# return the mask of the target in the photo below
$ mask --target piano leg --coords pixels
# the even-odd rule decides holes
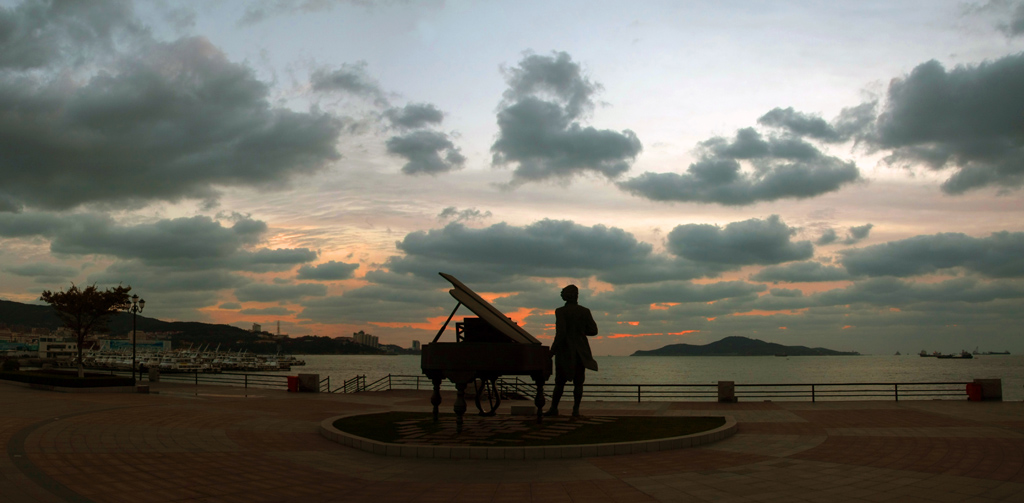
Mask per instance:
[[[545,404],[544,391],[543,393],[544,383],[544,379],[535,377],[536,389],[535,401],[535,405],[537,409],[537,423],[540,424],[542,423],[543,411],[543,407]]]
[[[468,382],[458,382],[456,385],[457,394],[454,406],[454,411],[456,415],[456,419],[457,433],[461,433],[463,425],[463,416],[467,409],[465,393]]]
[[[442,383],[443,377],[435,377],[432,379],[433,385],[433,393],[430,402],[433,407],[433,419],[435,423],[439,421],[439,405],[441,404],[442,400],[440,392],[440,387]]]

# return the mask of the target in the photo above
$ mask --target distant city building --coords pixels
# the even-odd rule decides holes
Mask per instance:
[[[416,340],[413,340],[412,343],[412,350],[417,351],[421,350],[420,345],[420,341]]]
[[[380,347],[379,346],[379,341],[378,337],[370,334],[366,334],[364,331],[360,331],[353,334],[353,339],[356,343],[376,348]]]
[[[252,327],[251,332],[255,333],[259,333],[262,332],[262,328],[260,324],[254,323],[253,323]]]
[[[77,343],[73,341],[61,340],[54,337],[41,337],[38,344],[38,354],[40,358],[67,359],[77,356]]]

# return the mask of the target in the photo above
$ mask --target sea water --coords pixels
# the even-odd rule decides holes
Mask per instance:
[[[895,356],[862,355],[858,356],[819,356],[677,357],[646,357],[612,356],[596,357],[600,371],[587,371],[587,382],[594,384],[712,384],[718,381],[733,381],[738,384],[758,384],[968,382],[978,378],[1000,378],[1002,382],[1004,400],[1024,400],[1024,355],[984,355],[969,359],[939,359],[914,355]],[[365,374],[367,384],[387,375],[422,375],[419,356],[410,355],[392,356],[364,355],[308,355],[299,357],[307,362],[306,366],[293,368],[291,372],[320,374],[321,379],[330,376],[332,388],[339,387],[346,379]]]

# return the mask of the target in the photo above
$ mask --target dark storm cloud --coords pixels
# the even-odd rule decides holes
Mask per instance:
[[[933,60],[918,66],[907,76],[893,80],[889,87],[885,107],[878,119],[875,130],[867,139],[877,148],[893,151],[887,159],[893,165],[922,164],[934,170],[953,169],[953,174],[942,184],[942,190],[952,195],[983,187],[1018,188],[1024,183],[1024,138],[1020,135],[1024,127],[1024,86],[1024,54],[1016,54],[975,65],[958,66],[948,71],[938,62]]]
[[[668,234],[666,246],[671,253],[693,261],[737,265],[763,264],[767,265],[810,258],[813,254],[813,245],[808,241],[792,242],[791,237],[796,233],[796,229],[788,226],[775,214],[765,220],[755,219],[730,223],[723,228],[718,226],[705,224],[690,224],[677,226]]]
[[[242,308],[241,304],[236,302],[225,302],[218,306],[219,309],[230,310],[238,310]]]
[[[235,297],[242,302],[247,302],[251,301],[260,302],[292,301],[307,297],[323,297],[328,293],[325,284],[303,283],[292,285],[282,285],[262,283],[251,283],[235,290]]]
[[[832,244],[838,241],[838,236],[835,230],[830,228],[824,230],[821,236],[815,242],[815,244],[820,246]]]
[[[449,140],[447,135],[438,131],[421,130],[411,132],[401,136],[394,136],[386,141],[387,153],[402,157],[409,161],[401,168],[403,173],[409,175],[427,174],[434,175],[460,169],[466,160],[457,147]]]
[[[353,272],[360,266],[357,264],[350,264],[334,261],[330,261],[315,266],[307,265],[301,266],[298,270],[297,279],[304,280],[319,280],[323,281],[340,280],[348,279],[353,277]]]
[[[313,90],[320,92],[343,92],[371,99],[380,106],[386,106],[388,102],[387,98],[379,83],[365,71],[368,65],[364,60],[354,63],[344,63],[337,70],[317,69],[311,75],[311,83]]]
[[[86,63],[85,51],[100,50],[106,52],[112,49],[119,36],[140,32],[142,29],[134,18],[132,3],[127,0],[110,0],[86,2],[30,0],[11,8],[0,8],[0,68],[22,70],[43,68],[59,62],[77,65]]]
[[[440,229],[409,233],[395,246],[407,256],[393,259],[390,269],[397,272],[417,272],[405,269],[414,262],[451,264],[461,270],[478,269],[501,275],[512,275],[560,277],[592,274],[642,260],[651,253],[651,246],[620,229],[598,225],[587,227],[568,221],[544,220],[519,228],[502,222],[483,229],[469,228],[459,223],[451,223]]]
[[[402,129],[415,129],[440,124],[444,118],[444,113],[432,104],[418,103],[408,104],[401,108],[389,108],[383,112],[383,116],[390,122],[391,126]]]
[[[853,276],[889,276],[904,277],[928,274],[954,268],[958,268],[992,277],[1024,277],[1024,233],[996,232],[985,238],[976,238],[959,233],[946,233],[919,236],[856,249],[842,251],[840,262]]]
[[[869,234],[874,225],[869,223],[861,226],[853,226],[848,229],[846,237],[840,241],[838,235],[834,229],[830,228],[826,229],[819,238],[814,243],[820,246],[838,243],[849,245],[854,244],[866,238]]]
[[[3,268],[4,272],[16,275],[35,278],[36,282],[49,283],[58,282],[76,276],[80,270],[73,267],[57,264],[41,262],[36,262],[11,266]]]
[[[595,277],[614,284],[647,283],[674,279],[685,280],[715,275],[734,266],[718,264],[704,264],[652,252],[652,246],[639,241],[631,234],[619,229],[598,225],[587,227],[568,221],[544,220],[522,227],[501,223],[481,229],[469,228],[458,222],[449,223],[444,228],[410,233],[395,245],[406,255],[389,258],[386,266],[393,272],[413,275],[430,280],[440,271],[449,272],[466,281],[507,286],[516,279],[530,277]]]
[[[865,304],[877,306],[896,307],[925,303],[948,303],[952,302],[979,303],[990,302],[1000,299],[1017,299],[1024,298],[1024,286],[1019,282],[998,281],[992,282],[983,282],[973,278],[957,278],[934,284],[910,282],[891,278],[874,278],[858,282],[844,289],[833,290],[814,295],[809,298],[814,306],[840,306],[852,304]],[[940,309],[940,306],[931,306],[931,309]]]
[[[813,138],[824,142],[833,143],[846,141],[861,133],[872,124],[875,118],[876,102],[868,102],[855,107],[844,108],[839,115],[830,123],[818,116],[802,113],[791,108],[775,108],[758,119],[758,123],[765,126],[780,129],[797,136]]]
[[[157,267],[134,260],[116,262],[103,271],[88,276],[88,282],[103,285],[123,284],[132,286],[134,290],[146,297],[154,293],[181,292],[210,292],[239,287],[250,282],[248,278],[223,270],[188,270],[171,267]]]
[[[529,55],[505,73],[509,87],[504,94],[502,108],[498,113],[499,137],[492,146],[492,162],[495,166],[514,165],[512,185],[551,179],[566,180],[583,173],[596,173],[613,179],[625,173],[642,149],[640,141],[632,131],[601,130],[582,126],[579,121],[585,113],[593,108],[592,96],[601,88],[584,76],[581,67],[565,52],[556,52],[549,56]]]
[[[0,74],[0,178],[5,179],[0,196],[25,205],[49,209],[66,209],[89,203],[117,206],[142,204],[152,200],[176,201],[185,198],[212,200],[218,196],[217,186],[269,187],[286,181],[293,175],[318,171],[340,156],[335,147],[340,127],[338,119],[317,112],[301,113],[270,106],[267,85],[257,80],[251,68],[228,61],[220,51],[203,38],[185,38],[168,44],[144,40],[87,79],[67,79],[59,70],[51,77],[17,72]]]
[[[634,285],[628,286],[595,296],[595,302],[609,303],[613,305],[644,305],[670,303],[703,303],[712,302],[727,298],[744,297],[752,299],[756,297],[758,293],[767,290],[764,285],[752,284],[742,281],[725,281],[703,285],[679,281],[667,281],[651,285]]]
[[[764,268],[751,276],[751,280],[769,282],[820,282],[849,280],[852,276],[844,269],[839,267],[824,265],[818,262],[812,262],[808,261]]]
[[[685,174],[647,172],[637,177],[619,183],[620,188],[634,195],[657,201],[703,202],[739,206],[787,198],[803,199],[835,191],[847,184],[860,180],[860,172],[854,164],[824,154],[813,145],[797,137],[765,137],[752,128],[739,129],[734,139],[716,137],[701,143],[698,148],[700,159],[689,166]],[[743,171],[740,161],[749,161],[754,167],[753,171]]]
[[[1011,36],[1017,36],[1024,35],[1024,2],[1022,2],[1017,4],[1010,19],[1005,28],[1006,33]]]

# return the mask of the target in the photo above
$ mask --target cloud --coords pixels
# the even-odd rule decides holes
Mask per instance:
[[[1024,232],[1012,232],[996,232],[985,238],[976,238],[959,233],[945,233],[926,235],[855,249],[841,251],[840,263],[854,276],[886,276],[905,277],[929,274],[954,268],[959,268],[986,276],[1007,278],[1024,276]]]
[[[409,161],[401,168],[403,173],[409,175],[429,174],[434,175],[460,169],[464,164],[466,159],[444,133],[425,130],[419,130],[400,136],[395,136],[387,140],[386,144],[387,152],[393,155],[403,157]]]
[[[236,302],[223,302],[218,307],[219,309],[230,310],[238,310],[242,308],[241,304]]]
[[[431,274],[435,275],[441,265],[454,269],[446,270],[461,278],[459,271],[466,271],[474,276],[485,272],[490,274],[555,277],[586,276],[644,259],[651,253],[651,245],[637,241],[631,234],[620,229],[601,225],[586,227],[570,221],[544,220],[522,227],[499,223],[483,229],[471,229],[459,223],[450,223],[443,228],[409,233],[395,245],[407,256],[393,259],[389,266],[395,272],[419,272],[412,265],[424,265],[436,269]]]
[[[657,201],[700,202],[736,206],[749,205],[761,201],[771,201],[787,198],[804,199],[839,190],[843,186],[860,180],[860,172],[855,164],[824,154],[813,145],[796,137],[764,137],[752,127],[739,130],[733,140],[717,137],[701,143],[698,149],[699,160],[689,166],[685,174],[647,172],[618,184],[621,189],[634,195]],[[753,171],[744,171],[740,160],[753,164]]]
[[[450,220],[456,222],[461,222],[477,220],[483,220],[491,217],[492,213],[488,211],[481,212],[478,208],[469,208],[461,210],[454,206],[450,206],[443,209],[438,215],[438,220]]]
[[[953,170],[952,175],[942,184],[942,190],[949,194],[959,194],[982,187],[1019,188],[1024,184],[1024,142],[1019,134],[1024,127],[1024,94],[1018,91],[1024,87],[1024,52],[975,65],[960,65],[948,71],[938,62],[933,60],[919,65],[908,75],[893,80],[889,85],[886,103],[873,132],[866,138],[875,148],[892,151],[887,160],[892,165],[923,165],[936,171]]]
[[[327,293],[326,285],[311,283],[303,283],[292,285],[280,285],[264,283],[252,283],[235,289],[235,297],[242,302],[260,302],[292,301],[307,297],[324,297]]]
[[[596,173],[611,179],[624,174],[642,149],[640,141],[631,130],[619,132],[585,127],[578,122],[593,106],[592,97],[601,87],[585,77],[580,66],[566,52],[556,52],[549,56],[527,55],[516,66],[506,71],[507,88],[498,117],[499,135],[492,147],[492,163],[496,166],[515,165],[511,185],[551,179],[567,180],[585,173]]]
[[[595,296],[595,305],[613,305],[648,306],[652,304],[679,303],[704,303],[717,301],[722,299],[740,297],[755,298],[757,293],[765,291],[766,287],[741,281],[724,281],[703,285],[680,281],[666,281],[651,285],[634,285],[628,286]]]
[[[714,225],[702,224],[690,224],[677,226],[668,234],[666,247],[673,254],[694,261],[738,265],[762,264],[767,265],[810,258],[813,254],[813,245],[808,241],[791,242],[790,238],[796,233],[796,229],[788,226],[775,214],[765,220],[755,219],[730,223],[723,228]]]
[[[834,243],[838,241],[838,236],[835,230],[831,228],[826,228],[823,232],[819,239],[815,241],[815,244],[820,246]]]
[[[332,10],[336,5],[346,3],[367,6],[373,5],[369,0],[255,0],[246,2],[244,12],[238,22],[241,26],[253,25],[275,16],[296,13],[314,13]]]
[[[69,79],[69,63],[48,57],[45,62],[55,65],[46,72],[11,71],[0,74],[0,178],[4,179],[0,199],[26,206],[60,211],[88,204],[118,207],[135,206],[154,201],[177,201],[183,199],[216,200],[219,187],[276,187],[297,175],[318,172],[340,156],[335,148],[341,125],[333,116],[317,112],[302,113],[270,105],[268,85],[258,80],[249,67],[231,62],[205,38],[191,37],[164,44],[145,37],[128,45],[131,51],[104,57],[89,54],[89,62],[100,67],[90,74]],[[100,31],[105,25],[103,9],[79,13],[75,29]],[[84,5],[70,10],[86,11]],[[15,30],[28,29],[16,24]]]
[[[870,231],[874,226],[869,223],[864,225],[850,227],[848,231],[848,237],[842,243],[847,245],[854,244],[868,237]]]
[[[18,70],[40,69],[57,63],[84,64],[83,52],[99,51],[108,52],[112,50],[118,37],[134,34],[143,30],[134,17],[132,3],[124,1],[59,2],[28,0],[12,8],[0,8],[0,68]]]
[[[401,108],[390,108],[384,111],[383,115],[390,123],[394,127],[402,129],[415,129],[433,125],[440,124],[444,118],[444,113],[433,105],[424,103],[408,104]]]
[[[4,272],[20,276],[31,277],[38,283],[54,283],[63,281],[76,276],[80,271],[76,268],[64,265],[42,262],[29,263],[5,267]]]
[[[306,265],[300,267],[296,278],[302,280],[317,280],[322,281],[341,280],[348,279],[353,277],[353,272],[360,266],[357,264],[349,264],[341,262],[331,261],[314,266]]]
[[[802,137],[808,137],[830,143],[846,141],[863,132],[874,122],[877,102],[869,102],[857,106],[843,109],[839,115],[830,124],[820,117],[796,111],[791,107],[787,108],[776,108],[768,112],[758,119],[758,123],[765,126],[783,130],[791,134]]]
[[[846,237],[840,241],[838,235],[834,229],[830,228],[826,229],[819,238],[814,243],[820,246],[838,243],[849,245],[854,244],[866,238],[869,234],[874,225],[869,223],[861,226],[853,226],[848,229]]]
[[[772,266],[764,268],[750,277],[753,281],[776,282],[821,282],[849,280],[852,276],[843,268],[824,265],[818,262],[799,262],[778,266]]]
[[[279,316],[287,316],[295,313],[297,311],[290,310],[283,307],[268,307],[264,308],[249,308],[240,310],[239,313],[245,315],[256,315]]]
[[[314,91],[323,92],[342,92],[371,99],[376,105],[384,106],[388,105],[388,100],[380,85],[366,70],[368,65],[364,60],[354,63],[343,63],[339,69],[331,71],[322,68],[311,72],[311,86]]]

